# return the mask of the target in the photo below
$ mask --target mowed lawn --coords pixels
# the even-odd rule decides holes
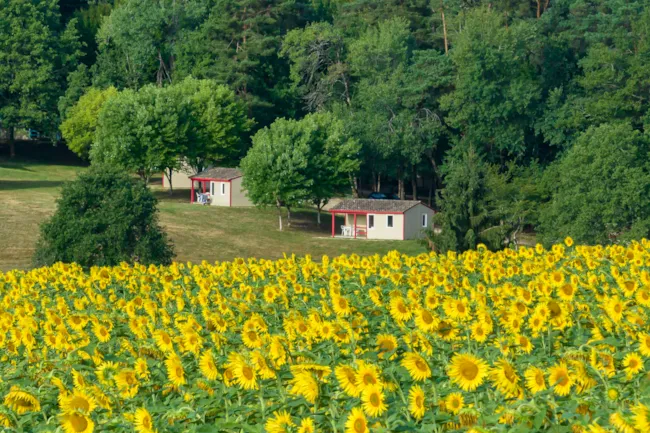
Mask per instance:
[[[160,220],[175,245],[176,261],[208,262],[231,260],[237,257],[252,257],[274,259],[294,253],[298,255],[311,254],[315,259],[323,255],[356,254],[367,255],[395,250],[414,255],[426,250],[416,241],[377,241],[330,238],[331,220],[329,214],[324,214],[322,227],[316,225],[316,213],[311,210],[299,210],[292,213],[292,227],[279,232],[276,209],[233,208],[193,205],[189,203],[189,190],[179,190],[171,197],[156,184],[152,187],[160,201]],[[31,259],[39,233],[39,225],[54,212],[56,205],[55,201],[64,182],[73,179],[84,168],[77,165],[49,164],[36,162],[0,160],[0,270],[5,271],[16,268],[27,269],[31,267]],[[342,217],[336,224],[342,224]]]

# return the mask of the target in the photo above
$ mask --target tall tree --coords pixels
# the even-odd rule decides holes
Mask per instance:
[[[100,112],[105,102],[109,99],[117,95],[117,91],[113,86],[103,90],[91,88],[79,98],[78,102],[71,108],[67,111],[67,115],[60,127],[62,135],[65,140],[68,147],[75,153],[84,159],[88,158],[91,146],[95,141],[95,137],[97,126],[97,120]]]
[[[199,25],[185,28],[175,47],[176,74],[181,78],[190,75],[199,78],[215,79],[218,83],[228,85],[246,102],[250,117],[255,118],[260,126],[270,125],[275,118],[295,114],[296,109],[288,79],[288,64],[278,56],[282,34],[293,28],[303,24],[309,19],[313,19],[315,11],[310,1],[302,0],[216,0],[212,6],[206,9]]]
[[[62,27],[57,1],[53,0],[42,1],[22,0],[0,0],[0,126],[9,129],[10,155],[15,156],[14,132],[17,127],[38,129],[53,138],[58,124],[57,103],[65,88],[66,76],[76,65],[76,61],[80,55],[78,38],[74,20]]]
[[[454,90],[442,99],[443,108],[447,111],[446,120],[452,127],[460,131],[463,141],[469,145],[479,146],[489,161],[499,162],[508,157],[526,155],[530,149],[535,114],[541,94],[534,68],[530,60],[537,35],[534,25],[522,21],[505,28],[502,17],[492,10],[478,9],[469,13],[463,31],[455,38],[453,50],[450,54],[456,70]]]

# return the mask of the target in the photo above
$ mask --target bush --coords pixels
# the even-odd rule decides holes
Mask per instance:
[[[35,264],[39,266],[51,264],[57,262],[75,262],[85,267],[95,266],[112,266],[124,262],[137,262],[145,264],[169,264],[173,257],[173,248],[157,221],[157,201],[151,192],[142,182],[133,180],[129,175],[116,169],[103,166],[96,166],[79,176],[77,180],[70,182],[63,188],[62,195],[58,200],[56,213],[41,226],[41,233],[34,258]]]

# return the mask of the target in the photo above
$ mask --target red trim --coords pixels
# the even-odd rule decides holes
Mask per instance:
[[[189,177],[189,179],[200,181],[213,181],[230,182],[235,179],[237,179],[242,177],[244,176],[240,176],[229,179],[211,178],[198,177],[192,176],[194,177]]]
[[[353,231],[354,235],[353,236],[355,240],[357,236],[357,215],[359,215],[355,213],[354,215],[353,226]]]
[[[340,213],[349,214],[362,214],[360,215],[366,214],[364,215],[371,214],[384,214],[397,215],[402,214],[405,212],[393,211],[361,211],[343,210],[337,209],[335,210],[328,210],[328,212]]]
[[[331,214],[332,216],[331,231],[331,235],[334,239],[335,235],[335,213],[333,212]]]
[[[195,184],[194,180],[191,180],[191,203],[194,203],[195,199]]]

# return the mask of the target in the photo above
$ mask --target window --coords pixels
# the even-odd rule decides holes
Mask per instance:
[[[225,188],[226,184],[227,183],[223,182],[221,184],[221,195],[225,195]]]
[[[374,215],[368,215],[368,229],[373,229],[374,227]]]
[[[210,182],[210,194],[212,197],[215,193],[215,182]]]
[[[393,226],[393,215],[388,215],[387,218],[387,227],[392,228]]]
[[[422,214],[422,227],[426,228],[427,226],[427,222],[428,216],[425,212],[425,214]]]

